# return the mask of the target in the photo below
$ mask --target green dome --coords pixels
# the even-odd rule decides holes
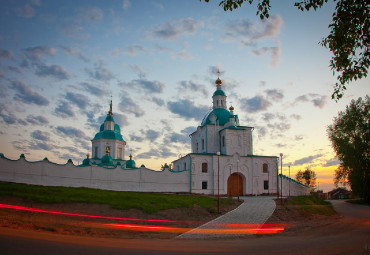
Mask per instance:
[[[216,90],[213,95],[214,96],[223,95],[221,96],[226,96],[225,92],[223,90],[219,89],[220,90]]]
[[[112,139],[117,140],[124,141],[121,134],[112,130],[105,130],[96,134],[93,140],[102,139]]]
[[[131,160],[127,160],[126,163],[126,168],[135,168],[136,166],[136,164],[134,160],[130,159]]]
[[[211,123],[210,118],[213,115],[217,116],[216,117],[216,122],[219,125],[223,125],[229,122],[230,114],[231,113],[227,110],[223,108],[216,108],[205,117],[202,122],[201,125],[202,126],[210,124],[212,124],[214,125],[215,123]]]
[[[82,163],[82,165],[86,166],[90,165],[90,159],[89,158],[85,158]]]
[[[101,124],[100,128],[100,132],[103,131],[104,131],[104,124],[105,123]]]
[[[120,134],[121,133],[120,126],[117,124],[115,124],[114,127],[114,131]]]
[[[114,122],[113,116],[111,115],[107,115],[106,119],[104,120],[106,121],[110,121]]]
[[[104,155],[101,160],[101,163],[105,165],[113,165],[113,161],[112,157],[108,155]]]

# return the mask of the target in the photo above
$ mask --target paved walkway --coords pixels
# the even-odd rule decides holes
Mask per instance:
[[[175,238],[188,239],[206,239],[244,236],[247,234],[254,234],[253,229],[257,228],[266,222],[267,219],[271,216],[275,209],[275,204],[274,197],[260,196],[253,197],[240,197],[240,199],[244,201],[239,207],[197,228],[191,230]]]

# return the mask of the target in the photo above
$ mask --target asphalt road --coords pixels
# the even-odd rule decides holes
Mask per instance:
[[[67,236],[61,235],[0,228],[0,254],[51,254],[56,255],[63,254],[87,254],[91,255],[100,254],[196,254],[308,254],[370,254],[370,234],[369,207],[349,204],[341,202],[333,202],[334,207],[343,216],[343,220],[339,221],[338,225],[327,229],[323,228],[314,233],[285,236],[254,237],[229,240],[182,240],[124,239],[110,239]]]

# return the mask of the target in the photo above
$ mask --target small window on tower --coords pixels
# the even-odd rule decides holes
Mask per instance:
[[[263,173],[268,173],[268,164],[264,163],[263,166]]]
[[[202,163],[202,173],[207,173],[208,171],[208,164],[206,163]]]
[[[202,141],[202,149],[203,151],[205,146],[203,145],[205,145],[204,140],[203,138]]]
[[[196,143],[196,153],[198,153],[198,143]]]
[[[267,180],[265,181],[264,182],[264,190],[268,190],[269,188],[269,181]]]
[[[202,181],[202,189],[205,190],[208,188],[208,184],[207,181]]]
[[[98,158],[98,148],[96,145],[95,150],[94,157],[97,158]]]
[[[225,136],[222,136],[222,147],[225,147]]]
[[[184,164],[184,170],[186,170],[186,161]]]

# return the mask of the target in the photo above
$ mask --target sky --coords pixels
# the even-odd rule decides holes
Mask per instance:
[[[228,106],[233,105],[242,126],[253,126],[254,155],[278,156],[283,152],[283,173],[294,177],[297,171],[310,168],[316,172],[319,188],[325,191],[333,189],[334,172],[339,162],[336,158],[326,131],[339,111],[343,111],[350,101],[369,94],[370,77],[350,83],[343,99],[337,101],[330,99],[336,79],[329,65],[332,52],[318,44],[329,32],[328,28],[335,6],[331,1],[318,11],[303,12],[294,7],[294,1],[271,1],[270,19],[262,21],[256,15],[256,6],[245,5],[236,11],[224,12],[217,1],[181,0],[171,1],[149,0],[89,1],[75,0],[56,1],[36,0],[0,0],[0,152],[10,159],[18,159],[23,152],[29,161],[37,161],[47,157],[51,162],[66,163],[69,158],[77,165],[91,152],[91,141],[105,119],[112,95],[114,119],[120,125],[123,138],[127,142],[125,159],[131,152],[137,164],[156,169],[190,152],[190,137],[212,106],[212,98],[219,69]]]

